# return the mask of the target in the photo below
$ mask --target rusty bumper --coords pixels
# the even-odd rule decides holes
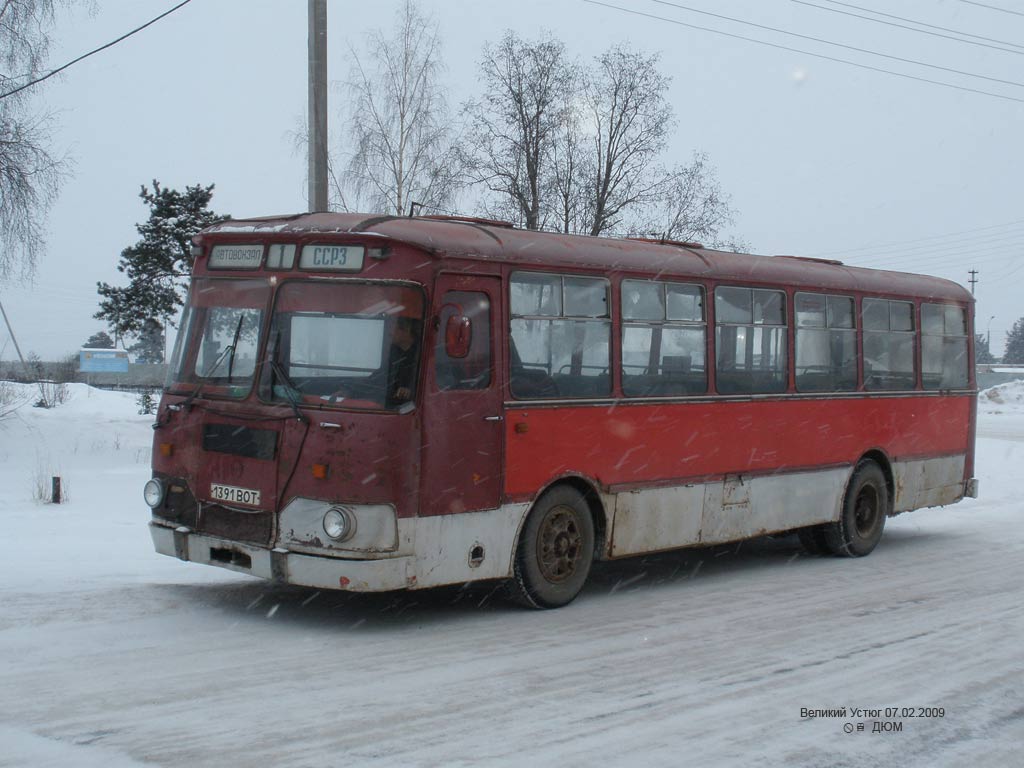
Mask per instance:
[[[150,522],[150,531],[156,552],[183,560],[216,566],[276,582],[326,589],[336,589],[361,592],[379,592],[411,588],[416,586],[412,558],[407,556],[355,560],[295,553],[282,548],[269,549],[197,533],[185,526],[173,527]]]

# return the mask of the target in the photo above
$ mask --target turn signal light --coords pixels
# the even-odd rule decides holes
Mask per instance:
[[[312,464],[312,474],[314,478],[319,479],[326,479],[328,475],[328,465],[324,464]]]
[[[159,447],[160,455],[164,457],[169,457],[173,455],[173,444],[167,443],[161,443]]]

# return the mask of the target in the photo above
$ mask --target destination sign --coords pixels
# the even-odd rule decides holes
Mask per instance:
[[[304,246],[301,253],[300,262],[300,268],[321,271],[358,271],[362,269],[365,252],[364,246],[347,246],[315,244]]]
[[[262,260],[263,250],[263,245],[215,245],[212,250],[208,262],[208,267],[212,269],[259,269]]]

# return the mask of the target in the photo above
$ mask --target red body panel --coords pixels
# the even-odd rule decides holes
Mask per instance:
[[[288,408],[278,420],[252,421],[246,417],[255,410],[282,412],[281,408],[254,404],[216,402],[196,404],[186,412],[169,413],[166,424],[155,434],[153,470],[163,474],[184,479],[199,502],[209,502],[211,482],[257,490],[264,494],[260,508],[277,511],[295,496],[330,501],[342,500],[354,503],[394,503],[399,517],[415,516],[418,507],[419,447],[419,420],[417,414],[352,413],[337,410],[311,414],[308,428],[295,419]],[[262,460],[203,450],[202,425],[209,423],[226,423],[279,431],[277,456],[272,460]],[[320,479],[313,476],[313,464],[327,465],[327,477]],[[173,445],[172,456],[162,456],[158,446],[164,442]],[[164,406],[181,399],[165,395]],[[321,423],[336,425],[325,429]]]
[[[821,466],[853,463],[868,449],[882,449],[892,460],[969,453],[969,424],[972,396],[900,396],[839,399],[793,398],[761,401],[677,403],[519,409],[507,411],[506,494],[513,499],[529,499],[558,476],[575,473],[591,478],[607,490],[740,473],[782,472]]]

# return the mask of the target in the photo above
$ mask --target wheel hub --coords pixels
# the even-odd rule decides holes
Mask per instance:
[[[570,507],[559,506],[550,510],[542,522],[538,539],[538,561],[543,577],[550,582],[557,583],[569,579],[576,571],[582,552],[582,533],[574,512]]]
[[[879,509],[878,496],[874,488],[869,486],[862,489],[858,495],[854,511],[855,525],[859,536],[866,537],[871,533],[877,524],[879,515]]]

